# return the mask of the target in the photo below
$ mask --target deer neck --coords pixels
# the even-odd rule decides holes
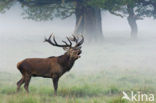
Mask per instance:
[[[74,59],[70,58],[69,54],[68,56],[67,53],[66,53],[63,55],[59,56],[58,61],[61,66],[62,66],[65,71],[69,71],[72,67],[75,61]]]

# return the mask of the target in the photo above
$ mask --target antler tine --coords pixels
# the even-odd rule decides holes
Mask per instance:
[[[51,34],[47,40],[46,36],[44,42],[52,42],[50,40],[53,34]]]
[[[75,41],[77,44],[78,42],[78,37],[77,39],[75,35],[71,35],[74,37],[72,38],[74,42]]]
[[[53,34],[53,40],[56,45],[58,45],[55,39],[55,36]]]
[[[49,37],[48,39],[50,40],[53,34],[53,32]]]
[[[52,45],[54,46],[61,47],[71,47],[71,42],[70,45],[68,44],[64,41],[62,41],[66,44],[64,45],[60,45],[56,42],[55,37],[52,33],[47,40],[47,38],[45,38],[45,42],[47,42]],[[53,39],[54,43],[51,41],[51,37],[53,36]]]
[[[81,40],[81,41],[76,44],[75,47],[78,47],[83,44],[84,40],[84,39],[83,35],[80,35],[82,39]]]
[[[67,45],[68,45],[63,39],[62,42],[66,44]]]
[[[66,37],[70,44],[68,45],[72,46],[72,43],[68,37]]]

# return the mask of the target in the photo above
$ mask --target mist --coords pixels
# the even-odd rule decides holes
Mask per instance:
[[[113,15],[107,12],[102,12],[102,27],[104,38],[105,38],[103,43],[94,44],[83,44],[83,51],[81,59],[75,64],[74,70],[79,71],[83,70],[88,71],[111,69],[120,69],[118,68],[127,69],[155,69],[155,64],[156,56],[154,55],[156,50],[156,34],[155,36],[156,31],[155,29],[156,25],[156,21],[151,18],[146,18],[143,20],[137,21],[138,26],[139,34],[138,40],[130,40],[130,28],[126,19],[127,18],[121,18]],[[75,24],[75,17],[74,15],[69,18],[65,19],[55,18],[51,21],[45,21],[37,22],[32,20],[24,19],[22,15],[21,16],[22,11],[18,5],[12,7],[9,11],[4,14],[0,14],[0,55],[0,71],[17,72],[16,65],[19,61],[25,58],[34,57],[46,57],[56,55],[60,55],[64,53],[62,48],[53,47],[47,43],[43,43],[44,38],[52,33],[56,35],[57,40],[65,39],[66,36],[70,36],[73,33]]]
[[[90,42],[85,38],[82,47],[82,53],[80,58],[75,61],[74,65],[69,72],[65,73],[59,80],[58,94],[55,97],[53,94],[54,90],[52,87],[51,79],[39,78],[32,78],[30,87],[30,91],[29,95],[25,93],[24,89],[22,89],[17,93],[15,92],[18,85],[23,78],[25,85],[26,83],[25,77],[21,75],[21,74],[17,68],[17,63],[27,58],[45,58],[53,56],[58,56],[63,55],[66,51],[63,50],[63,48],[53,46],[48,43],[44,42],[44,39],[53,33],[58,43],[62,43],[62,40],[66,40],[66,36],[71,36],[74,32],[76,20],[74,15],[71,16],[65,19],[55,18],[50,21],[36,21],[28,19],[23,19],[22,9],[18,3],[10,8],[6,13],[2,14],[0,12],[0,102],[11,103],[50,103],[59,103],[70,103],[96,103],[130,103],[122,99],[122,94],[124,90],[129,95],[131,90],[135,93],[150,93],[156,95],[156,52],[156,20],[150,18],[146,18],[142,20],[137,20],[138,29],[138,33],[137,38],[131,38],[131,31],[130,27],[126,18],[127,17],[123,18],[113,15],[106,11],[102,11],[102,29],[104,38],[103,41]]]

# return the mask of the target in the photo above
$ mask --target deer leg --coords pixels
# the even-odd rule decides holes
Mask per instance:
[[[25,83],[24,87],[27,93],[29,93],[29,89],[28,89],[31,78],[31,76],[26,76],[25,79]]]
[[[53,82],[54,90],[54,95],[58,95],[57,94],[58,82],[59,78],[53,78]]]
[[[17,93],[19,91],[21,86],[24,82],[24,77],[22,77],[17,83]]]

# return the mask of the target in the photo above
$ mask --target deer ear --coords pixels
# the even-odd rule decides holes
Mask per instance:
[[[67,51],[69,50],[69,47],[63,47],[64,50]]]

